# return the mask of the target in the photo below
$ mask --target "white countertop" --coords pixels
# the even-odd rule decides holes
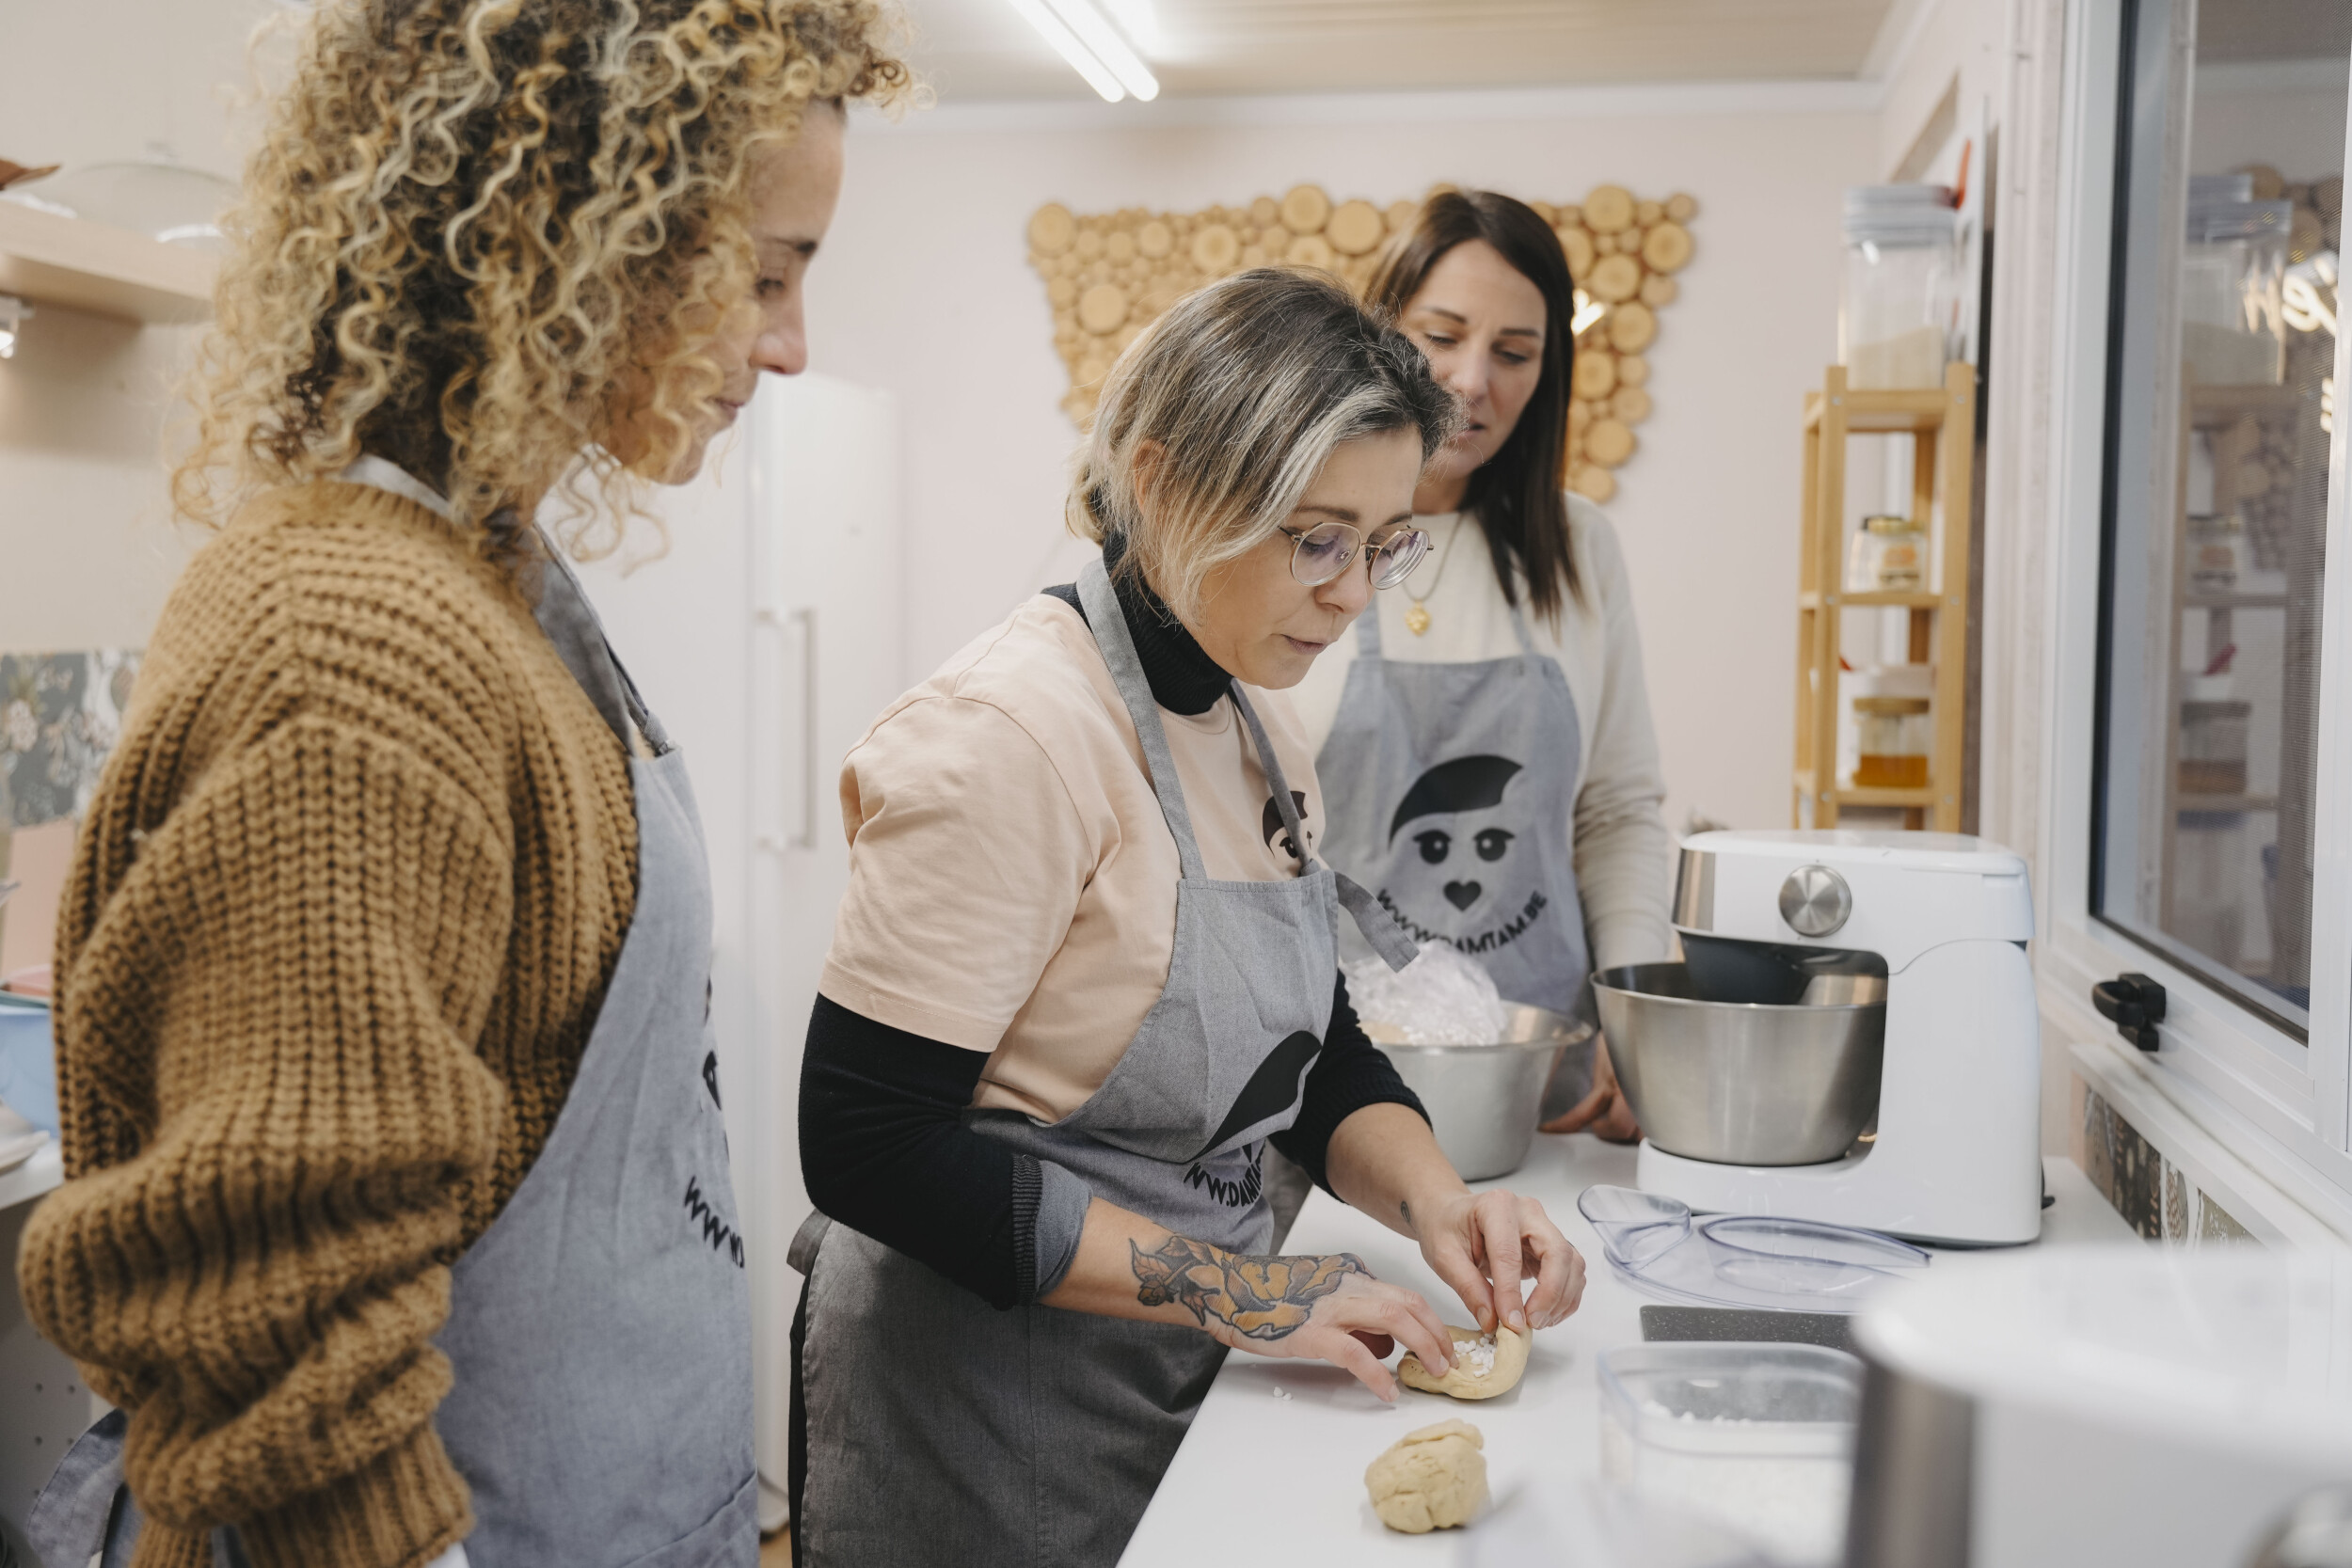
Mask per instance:
[[[1200,1560],[1203,1523],[1213,1524],[1216,1539],[1249,1542],[1251,1557],[1269,1561],[1323,1562],[1344,1542],[1351,1563],[1452,1561],[1463,1535],[1457,1530],[1411,1537],[1386,1529],[1370,1509],[1361,1475],[1372,1459],[1407,1431],[1458,1415],[1482,1429],[1494,1496],[1538,1475],[1597,1475],[1599,1406],[1593,1368],[1598,1353],[1640,1340],[1639,1295],[1611,1273],[1574,1200],[1590,1183],[1634,1184],[1634,1150],[1579,1135],[1539,1137],[1525,1167],[1498,1183],[1539,1199],[1589,1262],[1589,1283],[1579,1313],[1535,1338],[1522,1383],[1507,1396],[1470,1404],[1407,1389],[1389,1407],[1338,1369],[1316,1363],[1231,1353],[1121,1559],[1122,1568],[1191,1568]],[[1421,1289],[1447,1322],[1469,1323],[1467,1310],[1424,1265],[1414,1244],[1318,1190],[1310,1197],[1284,1248],[1290,1253],[1356,1252],[1377,1276]],[[2044,1211],[2042,1243],[2130,1241],[2137,1235],[2070,1162],[2051,1157],[2043,1162],[2054,1206]],[[1939,1268],[1966,1268],[1988,1254],[1934,1248]]]

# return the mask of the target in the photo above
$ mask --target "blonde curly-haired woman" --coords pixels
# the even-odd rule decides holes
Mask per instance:
[[[871,0],[320,0],[253,161],[195,398],[199,439],[175,482],[183,509],[219,529],[177,586],[155,632],[127,731],[85,823],[58,934],[58,1066],[70,1181],[29,1222],[19,1268],[28,1310],[118,1409],[60,1465],[31,1522],[50,1563],[353,1568],[751,1564],[756,1560],[749,1307],[707,1032],[707,872],[681,760],[612,657],[563,558],[528,521],[569,472],[584,516],[627,509],[634,483],[686,479],[765,372],[802,369],[801,285],[839,191],[843,100],[897,96],[909,80]]]

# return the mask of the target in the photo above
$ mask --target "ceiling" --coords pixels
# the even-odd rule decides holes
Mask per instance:
[[[1851,79],[1860,74],[1896,0],[1150,0],[1161,41],[1144,52],[1168,96],[1343,92],[1612,83]],[[901,0],[916,29],[914,59],[944,103],[1090,97],[1090,91],[1006,0]]]

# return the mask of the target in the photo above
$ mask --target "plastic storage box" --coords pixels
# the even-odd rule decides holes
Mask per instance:
[[[1842,1558],[1851,1485],[1853,1440],[1860,1409],[1863,1366],[1852,1354],[1818,1346],[1788,1343],[1666,1342],[1625,1346],[1599,1357],[1601,1470],[1605,1484],[1730,1528],[1788,1568],[1833,1568]]]

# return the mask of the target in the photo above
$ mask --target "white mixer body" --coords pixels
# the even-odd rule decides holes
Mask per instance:
[[[1749,1167],[1682,1158],[1644,1143],[1638,1164],[1638,1183],[1705,1211],[1767,1214],[1851,1226],[1947,1244],[2010,1244],[2033,1241],[2041,1230],[2040,1047],[2031,967],[2025,945],[2033,932],[2030,895],[2023,860],[1994,844],[1960,835],[1849,832],[1708,832],[1686,841],[1675,923],[1684,931],[1762,943],[1869,951],[1884,959],[1889,975],[1883,1072],[1875,1138],[1859,1152],[1820,1165]],[[1809,937],[1784,918],[1782,895],[1792,875],[1825,866],[1848,891],[1850,910],[1834,929]]]

